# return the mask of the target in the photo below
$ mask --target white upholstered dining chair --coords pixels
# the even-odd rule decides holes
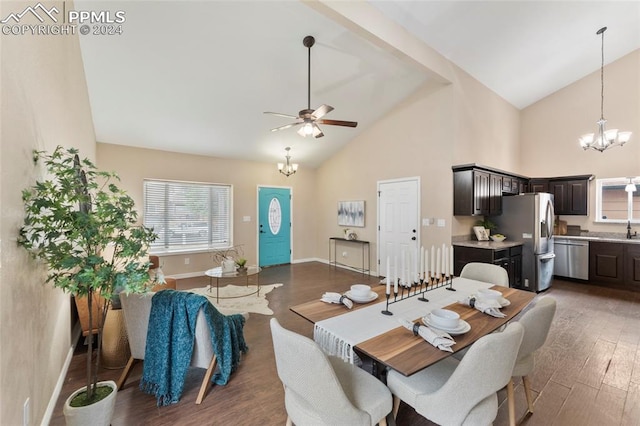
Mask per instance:
[[[463,268],[460,274],[460,277],[474,280],[489,283],[500,286],[509,287],[509,279],[507,271],[500,266],[487,263],[472,262],[466,264]]]
[[[534,354],[539,348],[543,346],[547,338],[556,310],[556,301],[553,297],[546,296],[538,300],[533,308],[525,312],[518,322],[524,329],[524,335],[513,370],[512,377],[507,386],[507,393],[510,423],[511,425],[515,425],[515,407],[513,383],[513,377],[522,377],[528,408],[528,412],[533,413],[533,404],[530,385],[528,375],[534,370]]]
[[[287,413],[287,425],[364,425],[368,426],[376,424],[386,425],[386,416],[391,412],[392,404],[391,394],[386,386],[373,376],[361,369],[336,357],[326,355],[314,341],[282,327],[276,319],[272,318],[270,322],[278,375],[284,386],[285,396],[285,406]]]
[[[451,425],[490,425],[497,415],[498,405],[496,392],[506,386],[510,379],[523,335],[523,326],[517,323],[511,323],[503,332],[490,334],[479,339],[472,345],[464,358],[460,361],[452,357],[448,357],[427,368],[407,377],[393,370],[388,371],[387,384],[393,395],[394,401],[394,416],[397,415],[400,399],[411,406],[420,414],[429,420],[444,426]]]
[[[117,383],[118,390],[122,389],[135,363],[140,360],[144,360],[145,356],[146,344],[153,298],[155,291],[139,294],[133,293],[129,294],[121,293],[120,297],[124,314],[131,355]],[[195,326],[195,334],[193,351],[190,366],[206,370],[195,404],[200,404],[205,396],[207,388],[217,364],[217,359],[215,355],[211,341],[211,334],[202,309],[198,313]],[[249,313],[241,313],[247,321]]]

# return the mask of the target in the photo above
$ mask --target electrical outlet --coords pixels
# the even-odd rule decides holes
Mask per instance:
[[[344,258],[348,257],[348,252],[344,251],[342,253],[342,257]]]
[[[189,265],[190,263],[190,258],[186,257],[184,259],[184,263],[185,265]]]
[[[29,426],[30,424],[30,399],[31,398],[27,397],[24,403],[23,408],[23,426]]]

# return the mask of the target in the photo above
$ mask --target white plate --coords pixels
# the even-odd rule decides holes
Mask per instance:
[[[459,324],[456,328],[452,329],[445,328],[438,326],[434,326],[431,322],[428,316],[422,318],[423,323],[429,327],[446,332],[452,336],[459,335],[466,333],[471,329],[470,324],[465,321],[461,319]]]
[[[506,307],[510,305],[512,303],[509,300],[503,297],[502,297],[500,301],[499,300],[501,307]]]
[[[347,291],[345,294],[348,298],[357,303],[368,303],[372,301],[377,299],[379,295],[376,292],[372,291],[370,292],[369,296],[365,297],[356,296],[352,295],[351,291]]]

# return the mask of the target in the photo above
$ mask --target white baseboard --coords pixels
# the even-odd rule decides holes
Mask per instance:
[[[72,360],[76,345],[82,332],[79,320],[72,331],[71,335],[72,343],[69,349],[55,387],[48,404],[41,423],[41,426],[46,426],[50,424],[52,416],[66,378],[69,367]]]

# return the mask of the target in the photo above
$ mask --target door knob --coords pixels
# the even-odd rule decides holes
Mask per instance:
[[[411,238],[414,242],[416,239],[415,235],[414,237]]]

